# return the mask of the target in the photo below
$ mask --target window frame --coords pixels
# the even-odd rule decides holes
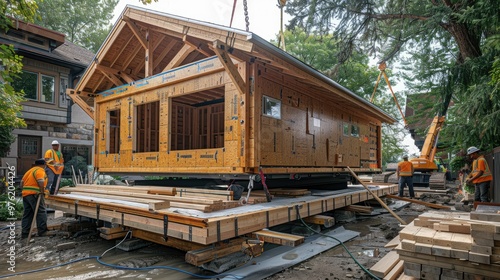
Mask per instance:
[[[282,114],[282,101],[278,99],[270,97],[266,95],[263,95],[262,98],[262,115],[268,117],[276,119],[281,120]],[[279,108],[277,116],[273,114],[272,109],[274,108],[277,107]],[[269,102],[273,102],[277,103],[278,106],[271,106],[273,107],[266,106]],[[270,109],[271,111],[269,114],[267,109]]]

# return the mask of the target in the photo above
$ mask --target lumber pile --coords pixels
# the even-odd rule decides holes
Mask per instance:
[[[126,202],[139,203],[148,205],[148,210],[153,211],[172,207],[197,210],[204,212],[211,212],[238,206],[238,202],[232,200],[232,191],[225,191],[205,189],[181,189],[178,193],[176,188],[168,187],[138,187],[99,185],[85,185],[82,186],[63,188],[59,191],[62,194],[70,194],[95,198],[99,198],[110,199],[117,203],[121,202]]]
[[[455,279],[473,279],[473,277],[490,277],[494,279],[500,279],[500,222],[491,222],[478,220],[468,215],[448,213],[444,214],[426,213],[421,215],[399,233],[401,243],[396,249],[399,255],[399,259],[404,261],[404,274],[415,278],[448,280]],[[475,215],[480,216],[481,212]]]

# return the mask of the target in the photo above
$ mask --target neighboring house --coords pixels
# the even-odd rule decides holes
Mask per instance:
[[[13,82],[14,88],[19,91],[24,90],[27,101],[23,102],[22,116],[27,124],[26,128],[13,130],[16,140],[12,145],[8,157],[0,159],[3,167],[7,163],[16,167],[17,176],[22,176],[32,165],[35,159],[43,157],[46,150],[50,148],[52,140],[59,140],[66,163],[65,175],[70,174],[70,163],[75,165],[78,159],[80,167],[92,164],[93,146],[93,120],[78,106],[73,104],[65,93],[67,88],[72,88],[76,83],[87,66],[94,57],[93,53],[70,42],[65,40],[65,35],[39,26],[15,20],[14,27],[7,32],[0,32],[0,44],[6,44],[13,45],[17,54],[23,56],[23,71],[19,79]]]

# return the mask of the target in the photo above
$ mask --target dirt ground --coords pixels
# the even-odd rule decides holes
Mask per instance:
[[[183,259],[184,253],[180,251],[155,244],[150,245],[133,252],[126,252],[119,250],[110,250],[102,259],[108,263],[131,267],[162,266],[162,269],[146,270],[124,270],[102,265],[92,258],[77,263],[63,264],[76,259],[100,255],[115,245],[117,241],[108,241],[100,238],[95,231],[81,231],[70,236],[65,232],[56,232],[55,236],[41,237],[35,237],[28,247],[25,240],[17,238],[15,246],[15,273],[53,266],[51,269],[35,273],[15,276],[16,279],[66,279],[70,277],[74,279],[111,279],[124,278],[147,279],[196,279],[200,277],[210,277],[201,269],[185,263]],[[356,215],[356,220],[343,223],[339,222],[346,229],[361,233],[358,237],[345,243],[346,247],[362,266],[369,268],[381,259],[390,249],[383,246],[395,237],[402,228],[396,218],[387,212],[373,216]],[[286,279],[296,280],[305,279],[309,280],[358,279],[370,279],[368,274],[364,272],[340,245],[297,265],[286,269],[268,278],[269,280]],[[10,233],[8,229],[0,231],[0,246],[1,250],[0,263],[0,277],[11,274],[8,253],[11,245],[8,238]],[[425,211],[437,211],[418,204],[409,204],[395,212],[408,223]],[[421,200],[433,203],[453,205],[463,197],[452,194],[446,195],[440,194],[424,195]],[[49,214],[49,225],[66,221],[74,221],[74,218],[59,217],[54,219],[54,214]],[[75,242],[75,248],[56,250],[57,244]],[[20,235],[20,221],[17,221],[16,231]],[[0,221],[0,228],[4,228],[8,224]],[[186,271],[195,275],[189,275],[180,271]]]

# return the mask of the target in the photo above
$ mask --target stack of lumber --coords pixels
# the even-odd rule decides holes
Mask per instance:
[[[125,237],[127,235],[128,231],[128,229],[121,227],[111,227],[113,228],[105,227],[101,227],[97,229],[100,233],[100,237],[106,240],[111,240]]]
[[[210,212],[239,206],[237,201],[228,200],[232,193],[228,191],[223,191],[203,189],[193,189],[189,191],[181,190],[179,193],[175,188],[167,187],[149,187],[145,186],[137,187],[120,186],[98,185],[85,185],[83,186],[62,188],[58,193],[65,194],[69,194],[94,198],[101,198],[113,200],[116,203],[121,201],[126,202],[139,203],[148,205],[150,211],[164,209],[172,207],[197,210],[205,212]]]
[[[500,214],[497,221],[492,221],[490,216],[487,221],[482,221],[466,214],[458,214],[448,213],[444,214],[426,213],[421,215],[401,231],[399,236],[401,243],[396,249],[399,255],[399,259],[404,261],[404,274],[415,278],[448,280],[455,279],[472,279],[476,277],[488,277],[485,279],[500,279]],[[479,212],[473,216],[482,216]]]

